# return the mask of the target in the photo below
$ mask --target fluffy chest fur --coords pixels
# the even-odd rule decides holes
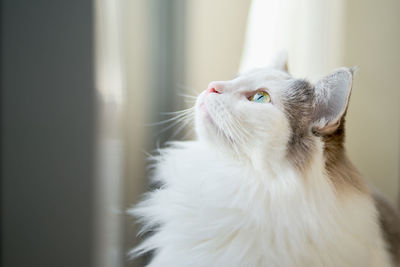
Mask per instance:
[[[178,143],[160,154],[155,167],[154,179],[162,184],[160,189],[151,193],[147,197],[133,212],[143,219],[145,230],[156,229],[153,235],[140,246],[136,252],[155,250],[155,255],[149,266],[389,266],[387,256],[384,251],[375,208],[370,198],[366,195],[353,192],[338,194],[323,171],[322,156],[315,159],[312,170],[302,177],[290,164],[280,164],[262,171],[256,171],[250,166],[214,153],[200,142]]]

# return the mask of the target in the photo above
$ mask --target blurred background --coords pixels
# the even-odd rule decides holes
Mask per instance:
[[[129,261],[126,253],[141,240],[136,236],[137,226],[125,211],[139,200],[141,194],[148,189],[146,174],[146,154],[170,139],[194,138],[189,127],[176,134],[179,124],[167,129],[168,125],[147,125],[171,118],[165,113],[191,107],[193,99],[182,95],[195,96],[207,87],[210,81],[232,79],[240,71],[268,64],[281,49],[288,51],[289,69],[292,75],[315,81],[339,66],[357,66],[347,124],[347,146],[350,157],[370,184],[378,188],[394,203],[398,202],[400,174],[400,96],[399,80],[400,74],[400,1],[396,0],[239,0],[93,0],[45,1],[1,0],[1,252],[1,264],[8,267],[31,266],[143,266],[145,259]]]

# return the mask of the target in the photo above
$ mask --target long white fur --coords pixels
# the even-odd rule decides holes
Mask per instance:
[[[155,160],[153,180],[162,184],[161,188],[148,194],[143,201],[131,211],[144,224],[144,231],[152,231],[152,235],[131,253],[136,255],[154,250],[154,256],[148,267],[207,266],[232,267],[241,266],[391,266],[378,225],[377,212],[370,197],[366,194],[353,192],[340,197],[324,172],[323,145],[319,139],[310,169],[302,174],[285,159],[286,144],[290,134],[290,127],[280,107],[279,92],[290,82],[290,78],[270,70],[266,72],[270,74],[267,78],[264,71],[252,73],[228,82],[214,84],[225,90],[220,94],[211,95],[203,92],[196,105],[196,128],[199,140],[188,142],[177,142],[162,150]],[[274,104],[261,104],[251,103],[242,97],[248,88],[269,88]],[[246,129],[238,129],[238,123]]]

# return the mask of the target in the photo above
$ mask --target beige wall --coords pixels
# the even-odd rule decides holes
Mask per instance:
[[[358,66],[359,69],[355,76],[353,92],[348,115],[348,136],[347,140],[348,150],[353,161],[367,178],[394,201],[398,194],[400,175],[399,171],[400,161],[400,111],[399,107],[400,95],[400,87],[399,83],[400,73],[400,1],[396,0],[353,0],[347,2],[345,46],[345,64],[351,66]]]
[[[208,83],[214,80],[225,80],[230,79],[238,73],[244,40],[246,27],[248,10],[251,2],[250,0],[235,1],[227,0],[205,0],[199,1],[187,1],[186,50],[186,72],[185,87],[190,88],[189,93],[199,93],[207,87]]]

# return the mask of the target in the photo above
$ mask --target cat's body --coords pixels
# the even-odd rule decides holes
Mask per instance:
[[[153,179],[161,184],[161,188],[149,194],[145,200],[134,209],[134,215],[139,216],[144,224],[144,231],[150,230],[155,231],[135,252],[155,251],[154,257],[148,266],[154,267],[185,266],[333,266],[394,266],[387,250],[387,244],[380,229],[378,213],[371,196],[355,169],[346,158],[343,147],[344,129],[344,117],[350,92],[352,71],[345,69],[339,70],[314,86],[305,81],[293,79],[284,72],[268,69],[259,70],[227,82],[212,83],[207,91],[200,95],[196,105],[196,128],[199,137],[197,141],[176,143],[161,151],[156,161]],[[249,103],[247,99],[261,88],[267,88],[271,101],[264,103]],[[245,113],[258,115],[244,118]]]

